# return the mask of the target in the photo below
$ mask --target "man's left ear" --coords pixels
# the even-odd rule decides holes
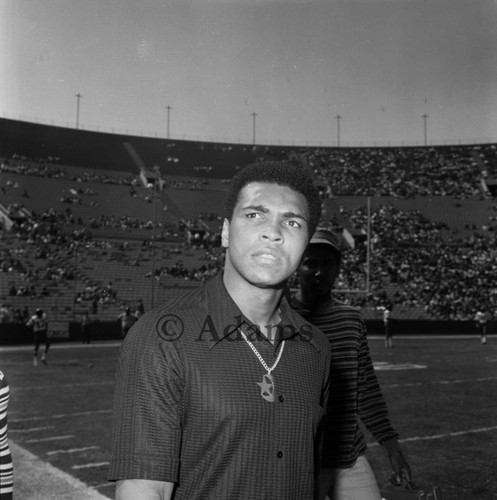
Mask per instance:
[[[225,218],[223,224],[221,236],[222,247],[227,248],[229,247],[229,223],[228,219]]]

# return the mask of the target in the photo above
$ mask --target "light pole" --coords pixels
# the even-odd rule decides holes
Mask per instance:
[[[156,214],[157,192],[157,184],[160,183],[160,168],[157,164],[152,168],[155,173],[153,188],[153,194],[152,198],[153,208],[153,222],[152,233],[152,274],[151,297],[151,307],[153,308],[155,304],[155,297],[156,263]]]
[[[167,107],[166,105],[167,115],[167,137],[169,140],[170,134],[170,112],[172,109],[172,108],[169,104]]]
[[[80,100],[82,97],[83,96],[79,93],[74,96],[77,98],[77,104],[76,123],[76,129],[79,129],[79,118],[80,104]]]
[[[342,116],[338,115],[335,117],[337,121],[337,147],[340,147],[340,121],[342,118]]]
[[[424,124],[424,146],[427,146],[427,120],[429,116],[426,113],[422,115],[423,120]]]
[[[251,114],[253,118],[253,145],[257,144],[256,143],[256,119],[257,113],[253,112]]]

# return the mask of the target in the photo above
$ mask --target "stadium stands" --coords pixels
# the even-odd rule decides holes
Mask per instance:
[[[18,321],[24,308],[42,307],[54,317],[66,321],[77,319],[85,310],[94,311],[100,320],[115,320],[122,307],[142,299],[147,308],[200,284],[221,269],[220,229],[222,224],[224,195],[231,176],[242,166],[259,158],[294,158],[304,162],[313,173],[322,192],[324,209],[322,223],[344,234],[349,245],[338,285],[344,298],[362,309],[366,318],[379,318],[378,308],[386,304],[393,306],[393,315],[403,319],[472,319],[476,310],[483,307],[493,314],[497,312],[497,289],[493,281],[497,265],[497,203],[483,183],[496,172],[497,156],[495,145],[412,148],[318,148],[256,147],[240,144],[220,144],[154,139],[72,130],[0,119],[0,209],[4,226],[0,241],[0,301],[4,304],[1,321]],[[139,172],[160,166],[162,185],[145,186]],[[371,227],[370,262],[368,267],[367,228]],[[368,222],[366,196],[371,200],[371,217]]]

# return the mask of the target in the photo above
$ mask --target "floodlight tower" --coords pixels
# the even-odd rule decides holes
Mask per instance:
[[[82,97],[83,96],[79,93],[74,96],[77,98],[77,103],[76,122],[76,129],[79,129],[79,120],[80,104],[80,100]]]
[[[257,144],[256,143],[256,121],[257,113],[253,112],[251,114],[253,118],[253,145]]]
[[[424,146],[427,146],[427,120],[429,116],[425,112],[422,116],[424,125]]]
[[[170,112],[172,108],[169,104],[167,107],[166,105],[167,115],[167,137],[169,140],[170,134]]]

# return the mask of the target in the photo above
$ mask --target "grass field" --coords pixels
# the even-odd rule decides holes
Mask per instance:
[[[390,411],[393,424],[400,434],[404,450],[412,467],[414,480],[421,486],[441,485],[445,500],[495,500],[497,496],[497,339],[493,338],[483,347],[476,338],[395,338],[395,349],[385,350],[381,339],[370,338],[370,348]],[[35,455],[97,489],[109,498],[113,497],[113,485],[106,482],[109,454],[113,374],[118,345],[112,344],[90,345],[58,344],[53,346],[48,365],[32,366],[30,347],[0,348],[0,369],[7,375],[11,389],[11,401],[9,407],[9,439]],[[368,454],[380,484],[385,484],[390,474],[384,451],[372,442]]]

